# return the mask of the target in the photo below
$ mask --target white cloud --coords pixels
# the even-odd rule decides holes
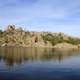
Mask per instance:
[[[55,29],[57,31],[62,31],[70,33],[73,33],[73,31],[77,33],[78,30],[78,33],[80,29],[78,28],[80,24],[79,21],[80,23],[80,17],[76,17],[74,16],[78,16],[78,15],[80,11],[80,0],[35,0],[34,2],[30,2],[28,3],[29,0],[24,0],[26,1],[24,4],[23,0],[6,0],[4,3],[3,0],[0,3],[0,24],[4,25],[5,24],[12,24],[12,23],[14,24],[27,25],[27,24],[32,26],[31,28],[34,30],[40,30],[40,27],[43,29],[41,30],[45,29],[49,30],[49,29],[53,30],[51,29]],[[46,28],[45,26],[50,26],[50,28],[48,27]]]

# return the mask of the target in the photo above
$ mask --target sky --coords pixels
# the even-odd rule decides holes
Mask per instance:
[[[70,35],[76,36],[80,36],[80,0],[0,0],[0,29],[6,29],[6,26],[10,24],[13,24],[17,26],[17,27],[21,27],[27,30],[32,31],[44,31],[59,32],[63,32]]]

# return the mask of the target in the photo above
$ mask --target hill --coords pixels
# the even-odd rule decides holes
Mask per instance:
[[[8,25],[7,29],[3,31],[1,29],[0,32],[0,46],[18,46],[33,47],[51,47],[56,48],[54,47],[59,48],[61,47],[59,46],[63,46],[60,44],[63,44],[68,48],[70,48],[71,45],[71,49],[72,48],[75,48],[73,47],[72,46],[77,46],[79,49],[80,39],[80,38],[72,37],[61,32],[57,33],[47,32],[34,32],[26,31],[21,28],[16,28],[15,25]],[[64,44],[65,42],[67,44]],[[69,44],[70,44],[70,45],[66,45]],[[58,45],[59,44],[61,45]]]

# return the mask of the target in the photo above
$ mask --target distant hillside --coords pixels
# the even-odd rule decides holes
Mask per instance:
[[[54,47],[58,44],[60,44],[60,45],[64,43],[74,45],[75,46],[80,44],[80,38],[77,38],[69,36],[61,32],[59,33],[44,32],[33,32],[25,31],[21,28],[18,28],[18,29],[14,26],[16,25],[9,25],[6,30],[2,31],[1,29],[0,32],[0,46],[18,46],[33,47]]]

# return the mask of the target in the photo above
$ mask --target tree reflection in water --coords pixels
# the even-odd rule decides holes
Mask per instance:
[[[4,61],[6,65],[11,66],[13,66],[13,64],[17,63],[15,64],[20,64],[25,61],[30,61],[28,60],[33,61],[39,61],[37,60],[43,61],[48,60],[46,61],[50,60],[54,60],[52,61],[56,60],[60,62],[64,59],[69,57],[72,56],[80,54],[79,53],[78,49],[77,52],[74,50],[66,50],[68,51],[58,50],[53,49],[49,48],[51,49],[47,48],[33,48],[19,47],[0,47],[0,60],[3,60]]]

